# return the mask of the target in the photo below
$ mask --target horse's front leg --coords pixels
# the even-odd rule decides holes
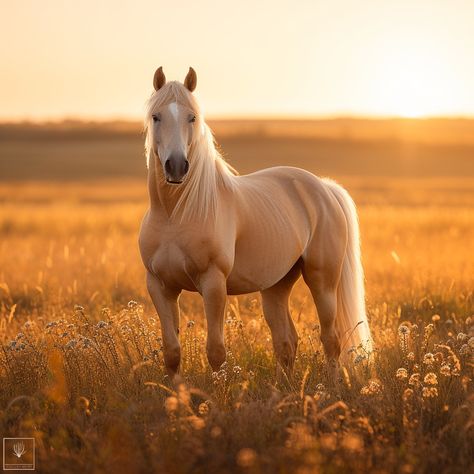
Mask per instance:
[[[180,346],[178,337],[179,325],[179,312],[178,299],[180,292],[168,288],[157,278],[148,272],[147,275],[147,287],[151,298],[158,314],[161,324],[164,360],[166,369],[169,376],[173,379],[178,371],[180,362]]]
[[[216,267],[212,267],[200,276],[200,291],[203,298],[207,322],[207,330],[208,334],[207,341],[207,354],[209,363],[214,371],[218,371],[223,363],[225,362],[226,354],[224,343],[224,318],[227,292],[226,287],[226,276]]]

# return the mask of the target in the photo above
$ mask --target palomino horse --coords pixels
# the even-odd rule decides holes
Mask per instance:
[[[239,177],[216,150],[212,134],[206,123],[193,94],[197,80],[195,72],[191,67],[183,83],[167,82],[161,66],[154,75],[154,92],[149,100],[145,122],[150,206],[142,222],[139,241],[142,258],[147,271],[147,288],[158,313],[162,328],[164,359],[167,371],[172,377],[178,371],[180,362],[180,346],[178,336],[179,314],[178,299],[182,290],[198,291],[203,297],[207,323],[207,356],[213,370],[218,370],[226,357],[223,330],[226,296],[260,291],[262,296],[264,314],[271,331],[277,360],[284,370],[291,371],[295,358],[298,337],[288,307],[290,291],[301,274],[312,293],[320,321],[322,342],[327,360],[335,365],[345,344],[370,346],[371,338],[365,310],[363,274],[360,258],[358,221],[354,203],[346,191],[333,181],[319,178],[304,170],[290,167],[275,167]]]

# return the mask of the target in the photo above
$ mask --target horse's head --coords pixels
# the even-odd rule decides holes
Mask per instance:
[[[153,83],[155,90],[155,94],[163,94],[168,99],[158,101],[151,111],[151,123],[147,126],[151,127],[151,146],[154,154],[159,158],[166,181],[171,184],[181,184],[189,170],[188,153],[193,142],[198,117],[197,111],[193,105],[193,101],[189,99],[196,86],[197,78],[194,68],[190,68],[183,85],[176,82],[167,83],[161,66],[155,73]]]

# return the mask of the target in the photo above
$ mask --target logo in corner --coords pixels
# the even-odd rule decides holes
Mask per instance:
[[[3,438],[3,470],[35,470],[35,438]]]

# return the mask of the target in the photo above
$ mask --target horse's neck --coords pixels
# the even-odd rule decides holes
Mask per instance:
[[[150,208],[155,211],[166,213],[169,217],[172,213],[182,193],[184,184],[179,187],[182,189],[177,189],[170,185],[166,184],[162,176],[162,171],[156,169],[155,157],[154,156],[149,160],[148,175],[148,186],[150,202]]]

